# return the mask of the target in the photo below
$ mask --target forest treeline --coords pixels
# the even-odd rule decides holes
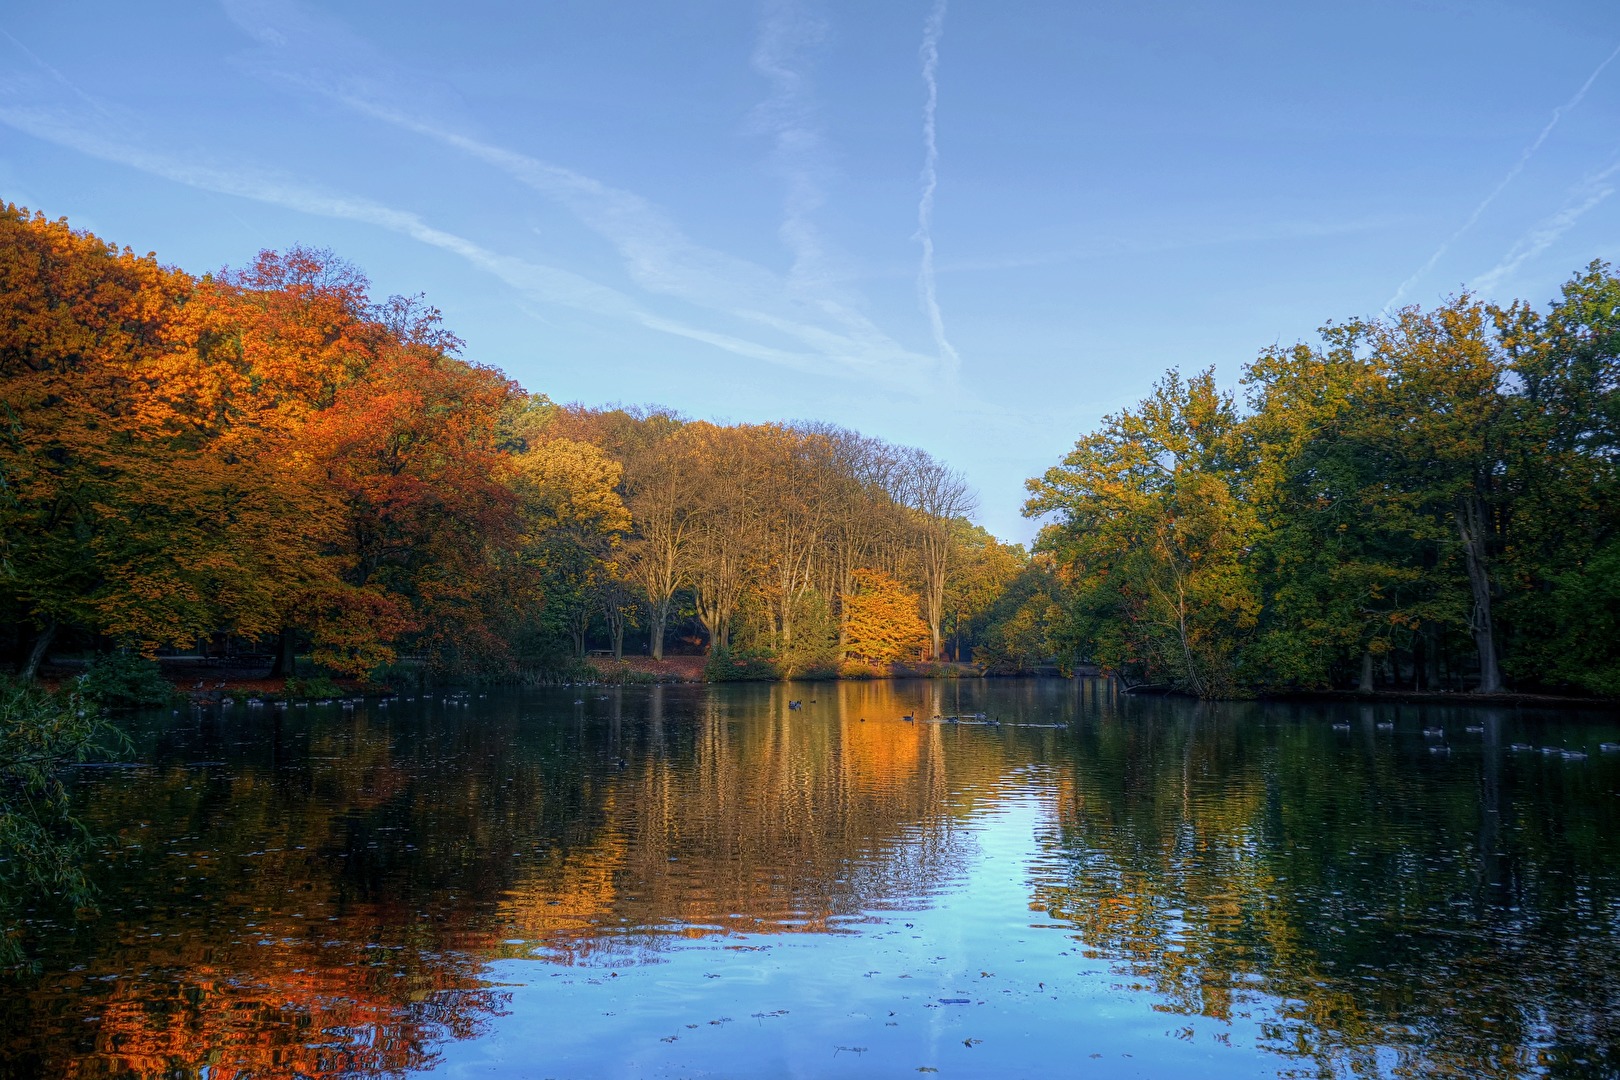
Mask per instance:
[[[1026,514],[1048,518],[1036,548],[1055,563],[1061,599],[1040,624],[1052,650],[1114,668],[1137,680],[1213,697],[1290,688],[1545,690],[1620,695],[1620,277],[1597,261],[1569,281],[1545,311],[1521,302],[1499,307],[1464,294],[1433,310],[1405,309],[1381,318],[1327,326],[1317,342],[1267,349],[1243,371],[1243,400],[1218,388],[1210,370],[1187,377],[1171,370],[1139,405],[1108,417],[1057,466],[1030,483]]]
[[[30,677],[52,647],[153,651],[227,640],[273,652],[282,675],[303,651],[332,672],[374,677],[406,658],[438,673],[531,676],[564,669],[591,649],[662,654],[667,644],[708,649],[722,674],[882,673],[892,664],[996,648],[995,623],[1009,585],[1036,574],[1025,553],[969,523],[973,500],[961,476],[927,454],[826,425],[696,423],[661,410],[563,407],[460,355],[461,343],[419,297],[372,301],[363,275],[327,252],[263,252],[248,268],[197,277],[11,205],[0,216],[0,612],[17,668]]]
[[[281,675],[304,653],[331,673],[382,678],[401,662],[435,673],[548,678],[590,653],[707,652],[711,678],[883,674],[899,663],[949,658],[1007,672],[1093,663],[1133,680],[1211,697],[1295,689],[1519,689],[1620,695],[1620,278],[1599,262],[1573,278],[1545,310],[1460,296],[1439,307],[1326,326],[1318,342],[1268,349],[1244,370],[1241,400],[1204,373],[1168,373],[1140,405],[1113,415],[1030,488],[1026,512],[1047,521],[1032,555],[972,524],[973,497],[960,474],[925,453],[822,423],[716,425],[657,409],[564,407],[461,355],[461,343],[419,297],[373,301],[363,275],[327,252],[263,252],[248,268],[196,276],[10,205],[0,215],[0,618],[13,668],[31,677],[51,649],[145,652],[227,642],[274,654]]]

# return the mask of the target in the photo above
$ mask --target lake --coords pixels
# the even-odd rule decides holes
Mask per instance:
[[[1110,681],[1080,679],[595,688],[432,695],[382,704],[216,708],[135,718],[126,762],[75,770],[75,800],[99,847],[100,912],[73,924],[42,908],[28,927],[39,970],[0,985],[0,1077],[642,1077],[866,1076],[1155,1077],[1620,1077],[1620,752],[1612,714],[1404,705],[1213,703],[1122,696]]]

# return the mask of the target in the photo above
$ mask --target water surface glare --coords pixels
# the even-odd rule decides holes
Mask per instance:
[[[1044,1076],[1113,1077],[1620,1077],[1620,752],[1612,715],[1412,706],[1224,704],[1121,697],[1103,680],[961,681],[440,693],[384,705],[232,708],[140,718],[130,763],[76,770],[76,805],[99,846],[100,913],[74,924],[41,907],[25,929],[38,969],[0,985],[0,1077],[465,1077]]]

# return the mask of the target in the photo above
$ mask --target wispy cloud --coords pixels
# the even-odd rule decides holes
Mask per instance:
[[[822,355],[785,350],[674,319],[644,309],[625,294],[567,270],[498,253],[464,237],[434,227],[418,215],[369,200],[324,189],[276,172],[213,164],[197,152],[167,154],[131,139],[126,133],[140,129],[137,116],[101,105],[96,109],[15,101],[15,82],[5,100],[0,100],[0,124],[87,155],[200,190],[230,195],[318,216],[364,223],[391,231],[453,254],[536,300],[639,325],[660,332],[700,342],[741,356],[808,372],[823,372],[826,365]]]
[[[791,0],[768,0],[750,60],[753,68],[770,86],[770,95],[753,110],[754,129],[772,138],[771,162],[784,185],[784,215],[778,234],[793,258],[791,276],[802,283],[820,278],[828,253],[812,217],[824,205],[823,178],[827,170],[826,144],[817,124],[813,90],[808,70],[810,54],[825,38],[826,26]]]
[[[832,321],[865,347],[883,347],[888,338],[861,312],[859,299],[845,292],[839,283],[852,278],[839,253],[816,225],[815,214],[826,202],[825,185],[832,172],[831,153],[821,129],[811,69],[815,49],[825,41],[827,25],[794,0],[768,0],[750,61],[755,71],[768,81],[770,95],[752,111],[753,129],[772,139],[771,164],[784,185],[783,218],[777,233],[792,260],[786,286],[790,295]],[[938,365],[935,359],[912,354],[906,366],[916,375],[930,374]]]
[[[1401,284],[1385,304],[1383,309],[1386,314],[1405,297],[1410,289],[1434,267],[1456,241],[1473,227],[1491,204],[1518,176],[1565,115],[1582,101],[1601,73],[1620,53],[1618,46],[1594,69],[1574,95],[1562,105],[1555,109],[1550,120],[1526,148],[1509,171],[1475,208],[1462,225],[1440,245],[1423,266]]]
[[[1564,205],[1555,213],[1521,237],[1497,265],[1474,280],[1473,287],[1481,292],[1490,292],[1527,261],[1539,255],[1565,234],[1588,212],[1608,198],[1616,190],[1612,179],[1620,170],[1619,162],[1586,177],[1572,189]]]
[[[858,300],[839,290],[829,249],[814,226],[813,215],[822,204],[827,151],[815,123],[805,55],[823,36],[824,27],[784,2],[768,10],[751,60],[773,90],[753,114],[755,129],[772,137],[772,161],[787,186],[780,236],[793,262],[787,276],[694,242],[647,199],[562,166],[505,148],[467,132],[468,125],[444,118],[457,113],[449,97],[397,72],[387,58],[335,20],[284,0],[224,0],[227,13],[263,47],[249,62],[260,73],[318,94],[368,118],[437,141],[505,173],[559,205],[612,246],[636,288],[780,334],[819,355],[825,371],[904,382],[928,373],[938,362],[895,341],[862,314]]]
[[[919,298],[928,317],[935,342],[943,360],[954,370],[959,366],[959,356],[947,337],[937,294],[934,263],[933,212],[938,180],[937,124],[939,43],[943,32],[947,0],[936,0],[925,23],[921,48],[922,76],[926,91],[923,119],[924,163],[921,175],[922,188],[918,206],[918,227],[915,237],[922,246],[918,276]]]

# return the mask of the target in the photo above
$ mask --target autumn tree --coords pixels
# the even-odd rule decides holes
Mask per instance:
[[[703,468],[696,432],[678,429],[656,443],[626,458],[624,480],[625,500],[632,517],[634,531],[625,544],[624,558],[625,574],[645,595],[649,613],[649,650],[654,659],[662,659],[669,616],[677,593],[691,581],[703,506],[692,494]]]
[[[517,597],[519,622],[538,631],[542,649],[547,634],[566,633],[574,656],[583,656],[590,619],[604,601],[618,602],[608,583],[619,574],[615,561],[620,538],[632,523],[617,489],[622,468],[593,444],[562,437],[538,440],[512,459],[511,483],[520,505],[520,561],[527,574],[528,588]]]
[[[971,647],[988,625],[997,602],[1006,594],[1029,561],[1022,544],[1004,544],[982,527],[959,519],[954,525],[953,549],[955,553],[954,568],[947,581],[944,608],[944,633],[953,645],[953,660],[962,660],[964,645]]]
[[[844,655],[849,661],[881,667],[900,661],[920,659],[929,647],[929,629],[919,616],[919,597],[897,580],[877,570],[863,568],[853,571],[855,589],[844,599]]]
[[[930,634],[930,658],[939,658],[945,617],[945,594],[953,552],[953,542],[957,521],[972,511],[975,502],[964,476],[920,450],[912,450],[902,460],[898,488],[899,500],[911,511],[919,564],[921,570],[923,607]]]

